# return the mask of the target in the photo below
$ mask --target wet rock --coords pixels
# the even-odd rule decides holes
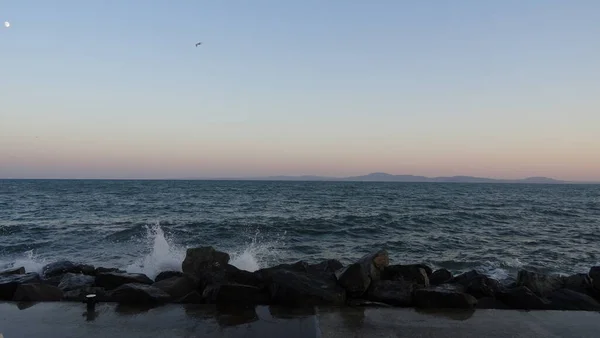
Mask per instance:
[[[95,278],[95,285],[110,290],[117,288],[122,285],[130,283],[145,284],[152,284],[153,282],[150,278],[143,274],[133,273],[129,273],[110,272],[106,273],[102,273],[98,274]]]
[[[201,290],[211,285],[216,285],[230,283],[248,285],[254,286],[262,289],[267,288],[263,278],[270,272],[260,270],[256,272],[251,272],[239,269],[227,263],[226,265],[218,269],[216,268],[203,270],[197,273],[194,277],[198,282],[198,288]]]
[[[381,250],[376,252],[363,256],[359,261],[337,271],[335,274],[339,284],[347,291],[349,295],[355,297],[360,296],[366,292],[372,281],[377,281],[381,279],[381,275],[385,267],[389,266],[389,258],[386,250]]]
[[[600,266],[594,266],[596,267],[592,267],[589,272],[589,275],[592,280],[593,287],[596,291],[600,291]]]
[[[63,292],[88,287],[94,286],[95,281],[95,277],[83,274],[66,273],[68,274],[63,275],[58,286]]]
[[[227,265],[230,259],[229,254],[215,250],[213,247],[201,247],[197,248],[191,248],[187,249],[185,258],[182,264],[182,270],[183,272],[194,276],[202,273],[203,270],[219,269]]]
[[[15,275],[20,275],[25,274],[25,268],[23,267],[16,267],[18,268],[13,268],[2,270],[0,272],[0,276]]]
[[[93,275],[97,275],[103,273],[115,272],[120,273],[127,273],[125,272],[127,271],[116,268],[96,267],[98,268],[95,268]]]
[[[427,270],[421,265],[392,265],[385,267],[381,275],[381,280],[403,280],[416,285],[423,287],[428,287],[430,282],[428,277]]]
[[[494,297],[496,293],[502,289],[501,285],[498,281],[481,274],[474,270],[464,273],[453,278],[452,282],[464,286],[466,292],[477,298]]]
[[[234,305],[245,304],[250,305],[268,304],[270,300],[269,294],[261,289],[253,286],[238,284],[222,284],[220,285],[212,285],[206,288],[203,293],[203,297],[207,303],[216,304],[230,304]]]
[[[496,298],[507,305],[512,309],[531,310],[541,310],[548,309],[550,302],[547,300],[543,299],[534,293],[528,288],[524,286],[521,286],[514,288],[500,291],[496,296]]]
[[[343,264],[337,260],[333,259],[329,259],[316,264],[308,264],[306,273],[307,272],[315,274],[326,273],[332,274],[339,270],[343,268]]]
[[[117,302],[125,304],[138,304],[142,305],[153,304],[159,304],[167,302],[171,299],[170,295],[159,289],[150,285],[135,283],[128,283],[120,286],[111,293],[112,298]]]
[[[152,286],[157,288],[165,292],[170,295],[172,299],[179,299],[183,297],[193,291],[197,289],[197,282],[192,278],[188,276],[183,276],[179,277],[175,276],[170,278],[164,279],[154,283]]]
[[[324,278],[312,275],[306,273],[287,270],[276,270],[271,272],[267,278],[268,289],[273,303],[281,305],[298,306],[304,306],[325,305],[329,304],[338,305],[344,304],[346,297],[346,293],[344,289],[337,285],[335,278]]]
[[[354,307],[382,307],[386,308],[389,307],[393,307],[392,305],[380,302],[371,301],[363,299],[350,299],[347,301],[347,305]]]
[[[435,271],[429,276],[429,279],[430,285],[438,285],[450,282],[453,278],[453,274],[448,270],[442,268]]]
[[[478,309],[510,309],[510,307],[504,303],[497,299],[493,297],[485,297],[478,299],[478,301],[476,307]]]
[[[12,300],[15,293],[19,285],[23,284],[40,283],[41,281],[39,274],[35,273],[28,273],[26,274],[15,274],[3,276],[0,276],[0,300]]]
[[[400,306],[407,307],[413,304],[412,294],[416,284],[400,279],[398,280],[383,280],[372,282],[368,291],[366,298],[371,301],[383,303],[396,306]]]
[[[588,295],[567,289],[560,289],[553,292],[547,297],[550,302],[549,309],[558,310],[594,311],[600,311],[600,303]]]
[[[205,303],[205,301],[202,295],[197,291],[193,291],[179,299],[175,301],[175,303],[186,304],[201,304]]]
[[[582,273],[578,273],[580,274],[575,274],[565,278],[564,281],[564,288],[581,293],[588,294],[593,293],[593,282],[591,278],[588,274]]]
[[[112,302],[113,300],[111,297],[110,293],[103,288],[99,287],[85,287],[69,291],[63,292],[63,300],[70,301],[80,301],[82,302],[86,300],[86,296],[90,294],[95,294],[97,302]]]
[[[60,301],[63,296],[63,292],[58,288],[50,285],[37,283],[33,284],[26,283],[18,286],[15,292],[13,297],[13,301]]]
[[[95,270],[93,266],[89,265],[81,264],[77,264],[70,261],[62,260],[64,261],[60,261],[48,264],[42,268],[42,274],[43,278],[47,279],[53,277],[62,275],[66,273],[78,273],[93,274]]]
[[[559,276],[552,276],[528,271],[524,270],[520,270],[518,274],[516,282],[517,286],[524,286],[539,296],[543,297],[563,287],[565,282],[563,277]]]
[[[477,299],[469,294],[462,292],[462,287],[445,284],[439,286],[415,290],[413,294],[413,299],[416,307],[421,308],[435,308],[439,309],[448,308],[465,308],[467,309],[475,307],[477,303]]]
[[[172,277],[181,277],[184,275],[183,272],[177,271],[164,271],[162,272],[161,272],[156,276],[154,281],[157,282],[161,281],[162,280],[168,279]]]

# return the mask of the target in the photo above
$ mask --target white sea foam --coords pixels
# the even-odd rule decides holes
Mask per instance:
[[[48,262],[44,259],[36,255],[33,250],[25,251],[22,256],[18,257],[12,262],[0,262],[0,266],[5,266],[3,267],[11,268],[24,267],[26,272],[34,272],[41,273],[43,268]]]
[[[257,230],[251,240],[249,244],[245,245],[239,250],[233,251],[231,255],[232,257],[230,264],[240,269],[253,272],[267,266],[275,261],[279,254],[277,248],[280,241],[278,240],[264,241],[263,237],[261,237],[260,231]]]

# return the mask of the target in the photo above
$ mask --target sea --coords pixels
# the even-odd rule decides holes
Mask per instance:
[[[29,271],[40,271],[45,264],[63,259],[100,266],[121,268],[131,272],[141,272],[153,277],[161,271],[180,270],[187,247],[210,246],[231,254],[231,264],[250,271],[277,264],[299,261],[316,262],[326,259],[337,259],[347,264],[374,250],[387,249],[392,264],[424,263],[436,268],[446,268],[456,273],[474,269],[500,280],[513,280],[520,269],[561,274],[587,272],[591,266],[600,265],[600,185],[568,184],[471,184],[449,183],[239,181],[130,180],[0,180],[0,268],[23,266]]]

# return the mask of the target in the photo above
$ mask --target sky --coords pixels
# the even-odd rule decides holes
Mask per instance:
[[[466,175],[500,178],[547,176],[560,179],[600,181],[600,1],[595,0],[413,1],[387,0],[219,1],[121,0],[0,0],[0,22],[10,21],[10,28],[0,27],[0,178],[161,178],[296,175],[348,176],[379,172],[433,176]]]

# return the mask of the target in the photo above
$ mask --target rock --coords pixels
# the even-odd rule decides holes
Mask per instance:
[[[112,302],[113,300],[109,292],[107,292],[104,288],[98,287],[82,287],[84,288],[63,292],[63,300],[72,301],[80,301],[82,302],[86,300],[86,296],[90,294],[96,294],[96,300],[100,302]]]
[[[307,272],[316,274],[319,273],[330,273],[332,274],[339,270],[343,268],[343,264],[337,260],[333,259],[329,259],[316,264],[311,264],[307,266]]]
[[[477,303],[477,299],[470,295],[460,291],[463,288],[451,285],[445,284],[439,286],[415,290],[413,294],[413,298],[416,308],[435,308],[439,309],[448,308],[467,308],[465,309],[473,308]]]
[[[538,296],[525,286],[521,286],[514,288],[501,291],[496,294],[496,298],[507,305],[512,309],[531,310],[541,310],[548,309],[550,302]]]
[[[595,290],[600,291],[600,266],[594,266],[596,267],[592,267],[589,272],[589,275],[592,280],[593,286]]]
[[[219,269],[227,265],[230,259],[229,254],[218,251],[211,247],[201,247],[197,248],[191,248],[187,249],[185,258],[182,264],[182,270],[183,272],[194,276],[199,274],[204,270]]]
[[[452,273],[448,270],[443,268],[435,271],[429,276],[429,279],[430,285],[438,285],[450,282],[453,278],[453,277]]]
[[[39,274],[35,273],[28,273],[26,274],[11,274],[13,275],[0,276],[0,300],[12,300],[15,293],[19,285],[23,284],[40,283],[41,281]]]
[[[106,273],[101,273],[96,276],[95,281],[96,286],[106,288],[104,289],[111,290],[117,288],[122,285],[131,283],[144,284],[152,284],[153,282],[150,278],[143,274],[133,273],[129,273],[110,272]]]
[[[197,282],[192,278],[188,276],[183,276],[179,277],[175,276],[170,278],[161,280],[151,285],[165,292],[170,295],[172,299],[179,299],[183,297],[193,291],[197,289]]]
[[[494,297],[496,293],[500,291],[502,287],[498,281],[481,274],[474,270],[473,270],[457,276],[452,279],[453,283],[459,284],[465,287],[465,292],[477,298]]]
[[[428,287],[430,282],[428,277],[427,270],[421,265],[391,265],[386,267],[385,267],[381,275],[381,280],[402,280],[424,287]]]
[[[263,290],[253,286],[238,284],[222,284],[220,285],[213,285],[206,288],[203,293],[203,297],[206,302],[213,304],[226,304],[237,305],[241,304],[250,305],[268,304],[270,299],[269,294]]]
[[[63,275],[58,287],[60,289],[64,292],[82,288],[94,286],[95,281],[95,277],[82,274],[66,273],[68,274]]]
[[[270,273],[267,279],[268,288],[273,303],[281,305],[297,306],[332,305],[339,305],[344,304],[346,297],[346,293],[344,289],[337,285],[335,278],[327,278],[311,275],[307,273],[284,270],[275,270]]]
[[[115,272],[122,273],[126,273],[126,271],[116,268],[97,267],[96,269],[95,267],[94,274],[92,275],[97,275],[103,273]]]
[[[197,291],[192,291],[183,297],[175,301],[175,303],[186,304],[200,304],[204,303],[204,299],[202,295]]]
[[[60,301],[63,296],[63,292],[59,288],[49,285],[37,283],[35,284],[26,283],[18,286],[15,292],[13,297],[13,301]]]
[[[401,306],[406,307],[411,306],[413,302],[412,295],[414,288],[414,283],[400,279],[395,281],[389,280],[383,280],[372,282],[367,293],[367,299],[371,301],[383,303],[396,306]]]
[[[161,272],[156,276],[154,281],[157,282],[161,281],[162,280],[168,279],[172,277],[181,277],[184,275],[183,272],[177,271],[164,271],[162,272]]]
[[[111,293],[112,298],[119,303],[128,304],[138,304],[143,305],[167,303],[171,298],[169,294],[157,288],[150,285],[137,283],[128,283],[120,286]]]
[[[510,309],[510,307],[504,303],[493,297],[485,297],[478,299],[478,301],[476,307],[478,309]]]
[[[54,276],[47,278],[43,278],[41,281],[41,283],[57,287],[62,279],[63,275],[56,275],[58,276]]]
[[[578,273],[580,274],[575,274],[565,278],[564,288],[575,291],[581,293],[588,294],[593,293],[593,282],[591,278],[588,274],[582,273]]]
[[[550,302],[549,309],[558,310],[592,311],[600,311],[600,303],[588,295],[567,289],[560,289],[553,292],[547,297]]]
[[[198,282],[198,288],[201,290],[211,285],[216,285],[230,283],[248,285],[254,286],[262,289],[267,288],[263,278],[268,275],[273,268],[266,270],[260,270],[255,273],[239,269],[231,265],[227,264],[220,269],[208,269],[198,272],[194,277]]]
[[[393,307],[392,305],[384,303],[365,300],[363,299],[350,299],[347,301],[347,305],[354,307]]]
[[[335,274],[339,284],[352,296],[360,296],[366,292],[371,282],[380,280],[382,272],[385,267],[389,265],[389,258],[386,250],[382,250],[363,256],[359,261],[337,271]]]
[[[78,273],[93,274],[95,270],[93,266],[89,265],[80,264],[76,264],[70,261],[62,260],[64,261],[60,261],[48,264],[42,268],[42,276],[47,279],[53,277],[62,275],[66,273]]]
[[[20,275],[25,274],[25,268],[23,267],[16,267],[18,268],[13,268],[2,270],[0,272],[0,276],[15,275]]]
[[[559,276],[553,276],[541,274],[524,270],[522,270],[518,273],[516,285],[519,286],[524,286],[539,296],[543,297],[563,287],[564,285],[564,278]]]

